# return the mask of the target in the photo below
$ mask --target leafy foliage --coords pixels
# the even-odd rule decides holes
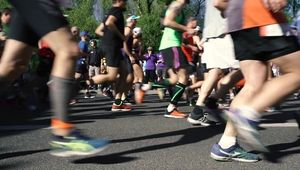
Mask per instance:
[[[8,7],[12,6],[5,0],[0,0],[0,9],[7,7]]]
[[[71,25],[73,26],[77,26],[82,30],[88,31],[90,34],[94,34],[94,32],[98,24],[93,15],[92,10],[93,0],[77,0],[76,3],[77,5],[72,10],[68,10],[64,11],[67,16],[68,16],[67,18]]]
[[[125,16],[132,14],[141,16],[138,22],[138,26],[142,28],[143,32],[143,40],[145,46],[151,46],[157,49],[160,43],[161,35],[162,35],[159,17],[164,8],[165,3],[173,0],[128,0],[127,11],[125,12]],[[69,10],[64,10],[64,13],[69,17],[67,17],[71,25],[75,25],[84,30],[89,31],[92,35],[99,23],[96,20],[93,15],[93,7],[94,0],[73,0],[76,4],[74,8]],[[190,5],[184,10],[186,17],[193,16],[198,17],[199,23],[203,23],[204,14],[205,8],[205,0],[191,0]],[[289,0],[289,4],[285,10],[289,19],[292,20],[295,16],[300,7],[300,0]],[[106,13],[112,5],[112,0],[101,0],[101,4],[104,11]],[[6,0],[0,0],[0,9],[5,7],[10,6]]]
[[[158,49],[160,43],[161,35],[162,37],[162,32],[160,28],[160,18],[158,13],[155,14],[145,15],[140,18],[138,22],[138,26],[142,28],[143,32],[143,42],[145,47],[151,46],[155,49]]]

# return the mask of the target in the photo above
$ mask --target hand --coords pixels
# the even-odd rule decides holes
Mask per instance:
[[[0,40],[5,41],[7,38],[4,32],[0,32]]]
[[[264,3],[267,8],[271,11],[275,13],[281,11],[287,4],[287,0],[264,0]]]
[[[195,46],[192,46],[190,47],[192,51],[197,53],[201,51],[200,50],[199,48]]]
[[[189,28],[187,29],[187,33],[191,35],[195,35],[197,32],[197,30]]]

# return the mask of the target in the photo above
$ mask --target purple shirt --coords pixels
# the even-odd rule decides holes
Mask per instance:
[[[157,66],[156,64],[157,70],[162,69],[166,68],[165,67],[165,63],[163,57],[161,53],[158,53],[157,56]]]
[[[297,31],[298,42],[300,46],[300,10],[297,14],[297,17],[292,24],[291,27],[296,29]]]
[[[146,61],[145,68],[147,70],[156,70],[156,68],[157,56],[154,54],[149,55],[148,53],[144,55]]]

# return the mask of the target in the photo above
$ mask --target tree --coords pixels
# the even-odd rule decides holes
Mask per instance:
[[[0,9],[2,9],[6,7],[10,7],[11,5],[5,0],[0,0]]]
[[[288,15],[288,16],[292,18],[296,16],[297,13],[300,8],[300,0],[289,0],[288,3],[288,5],[285,10]]]
[[[70,23],[70,25],[75,26],[77,26],[82,30],[88,31],[90,34],[94,35],[94,32],[96,28],[98,25],[98,23],[93,15],[92,4],[93,6],[93,0],[76,0],[75,7],[69,10],[65,10],[64,12],[67,16],[67,18]]]
[[[142,28],[143,34],[143,38],[144,46],[151,46],[155,48],[153,49],[158,49],[158,48],[162,34],[160,27],[160,14],[162,11],[164,4],[164,0],[128,0],[127,3],[127,9],[124,16],[133,15],[137,15],[142,17],[138,20],[138,24],[137,26]],[[111,6],[111,0],[103,0],[102,2],[104,10],[106,13]]]
[[[143,43],[145,47],[151,46],[152,47],[157,50],[159,46],[162,34],[160,26],[160,18],[158,13],[155,14],[145,15],[140,18],[138,22],[138,26],[139,26],[142,28],[143,32]]]

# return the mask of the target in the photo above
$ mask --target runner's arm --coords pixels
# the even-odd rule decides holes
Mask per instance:
[[[176,30],[184,32],[188,32],[190,34],[194,34],[196,31],[193,29],[191,29],[183,25],[179,24],[175,21],[177,14],[178,16],[182,9],[182,7],[178,6],[176,2],[173,2],[169,7],[167,10],[167,12],[163,22],[164,26],[169,27]]]
[[[102,37],[104,34],[104,23],[103,22],[96,28],[95,32],[96,34]]]
[[[118,19],[114,16],[110,15],[107,19],[105,23],[105,24],[108,28],[109,29],[119,36],[124,42],[126,39],[124,35],[120,32],[115,24],[115,23],[117,20]]]

